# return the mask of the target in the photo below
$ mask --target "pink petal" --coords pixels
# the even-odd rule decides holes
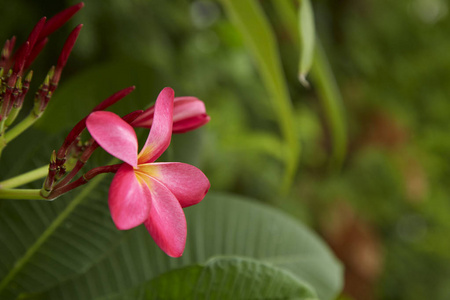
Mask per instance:
[[[185,97],[178,97],[174,99],[174,103],[173,120],[174,123],[178,121],[192,117],[197,115],[206,114],[206,110],[204,102],[195,97],[187,96]]]
[[[135,127],[151,128],[152,122],[153,124],[154,110],[155,109],[154,105],[149,108],[145,110],[142,114],[131,123],[132,126]]]
[[[91,135],[102,148],[109,153],[125,162],[133,167],[137,167],[137,138],[134,129],[127,123],[114,113],[105,111],[98,111],[90,114],[86,121],[86,126]]]
[[[170,143],[172,131],[173,104],[174,96],[174,92],[171,88],[167,87],[160,92],[155,104],[155,110],[153,122],[149,135],[145,144],[138,157],[139,164],[153,162],[166,150]]]
[[[204,197],[210,188],[210,184],[208,179],[201,170],[191,165],[182,163],[153,163],[151,164],[147,164],[139,165],[137,172],[143,172],[156,179],[167,187],[174,195],[180,203],[182,207],[187,207],[199,203]]]
[[[180,133],[188,131],[199,127],[205,124],[209,121],[209,116],[206,115],[206,109],[204,103],[196,97],[187,96],[183,97],[174,97],[173,120],[173,132]],[[145,112],[130,124],[134,127],[138,127],[151,128],[153,122],[154,110],[154,105],[144,111]],[[189,123],[189,129],[186,130],[187,127],[186,124]],[[191,124],[193,120],[195,120],[195,124]]]
[[[133,168],[127,164],[122,164],[114,177],[109,190],[108,202],[112,218],[117,228],[121,230],[126,230],[137,226],[143,223],[148,217],[150,210],[150,204],[151,196],[147,185],[138,178],[135,173]]]
[[[180,204],[170,190],[161,183],[146,175],[142,175],[141,178],[146,181],[150,189],[151,197],[151,205],[150,212],[147,219],[144,224],[157,245],[168,255],[174,257],[180,257],[184,250],[187,232],[186,221],[185,216]]]
[[[204,125],[210,121],[210,117],[208,115],[204,114],[203,115],[199,115],[195,116],[175,122],[174,121],[172,132],[175,133],[183,133],[194,130]]]

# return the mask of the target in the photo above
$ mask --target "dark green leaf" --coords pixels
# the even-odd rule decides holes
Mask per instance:
[[[252,299],[256,300],[273,299],[318,300],[312,288],[304,283],[287,271],[256,260],[238,257],[217,257],[209,260],[204,264],[198,265],[193,265],[174,270],[164,274],[123,295],[117,295],[101,299],[104,300],[114,300],[125,299],[146,300],[157,299],[161,300],[178,299],[188,300],[193,299],[214,299],[221,300]]]

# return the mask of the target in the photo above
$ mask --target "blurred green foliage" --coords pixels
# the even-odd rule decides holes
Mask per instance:
[[[326,217],[336,212],[336,203],[346,203],[357,217],[370,227],[371,238],[378,241],[379,246],[370,248],[380,272],[367,275],[370,287],[366,290],[376,299],[450,299],[448,280],[450,273],[450,187],[448,180],[450,173],[450,84],[450,41],[447,36],[450,29],[449,4],[443,0],[345,0],[341,1],[323,0],[312,1],[318,34],[342,94],[348,127],[349,151],[342,171],[330,174],[327,164],[330,154],[330,130],[327,126],[314,81],[310,89],[306,89],[297,82],[298,51],[294,38],[275,12],[271,1],[260,1],[277,37],[286,79],[293,105],[298,140],[302,146],[299,170],[288,196],[279,193],[283,175],[283,149],[278,138],[280,134],[268,92],[263,84],[248,48],[218,1],[161,0],[103,1],[86,1],[86,6],[71,22],[57,33],[35,65],[35,85],[55,61],[67,32],[79,22],[85,25],[49,109],[57,112],[67,108],[71,115],[47,115],[37,127],[47,133],[67,132],[74,120],[80,119],[96,104],[117,90],[135,84],[138,89],[116,111],[128,112],[130,107],[150,105],[164,85],[174,87],[177,96],[194,95],[205,101],[212,122],[198,132],[174,138],[172,149],[176,157],[195,162],[211,180],[213,190],[233,192],[254,197],[282,208],[310,223],[332,241],[339,234],[329,235],[341,228]],[[16,0],[1,5],[0,16],[2,27],[0,41],[15,33],[21,41],[41,15],[51,15],[76,1],[49,1]],[[193,138],[192,147],[176,149],[177,140]],[[340,247],[357,258],[359,248],[350,243]],[[354,299],[367,299],[354,293]],[[349,271],[353,269],[343,257]]]

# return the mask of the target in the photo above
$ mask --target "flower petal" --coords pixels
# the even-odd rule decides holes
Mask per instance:
[[[109,190],[108,202],[112,218],[117,228],[121,230],[126,230],[137,226],[143,223],[149,217],[151,196],[147,185],[138,177],[131,166],[127,164],[122,164],[114,177]]]
[[[166,150],[170,143],[172,131],[173,105],[174,92],[171,88],[167,87],[160,92],[155,104],[155,110],[153,122],[149,135],[145,144],[138,157],[139,164],[144,163],[149,163],[154,161]]]
[[[151,128],[153,122],[155,106],[154,105],[144,111],[143,113],[132,122],[130,124],[134,127]]]
[[[137,172],[143,172],[156,179],[167,187],[174,195],[180,203],[182,207],[187,207],[199,203],[204,197],[210,188],[210,184],[208,179],[201,170],[191,165],[182,163],[153,163],[151,164],[147,164],[139,165]]]
[[[98,111],[90,114],[86,121],[86,126],[88,130],[97,143],[106,151],[112,155],[120,159],[133,167],[137,167],[137,138],[134,129],[127,123],[114,113],[105,111]]]
[[[168,255],[174,257],[180,257],[184,251],[187,232],[186,221],[185,216],[180,204],[168,188],[156,180],[146,175],[142,175],[141,178],[146,181],[150,189],[151,197],[151,206],[148,218],[144,224],[152,237],[160,248]]]
[[[193,117],[199,115],[206,114],[206,109],[204,103],[196,97],[188,96],[183,97],[175,97],[174,101],[173,122],[181,121],[181,120]]]
[[[196,97],[188,96],[174,98],[173,115],[173,120],[174,126],[176,122],[177,122],[197,116],[202,115],[206,115],[206,109],[204,103]],[[139,127],[150,128],[153,122],[155,107],[154,105],[147,109],[138,117],[130,124],[134,127]]]
[[[174,121],[172,132],[175,133],[184,133],[198,128],[204,125],[210,121],[210,117],[206,114],[202,114],[204,115],[199,115],[195,116],[175,122]]]

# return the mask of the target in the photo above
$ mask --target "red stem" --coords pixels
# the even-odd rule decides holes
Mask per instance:
[[[105,173],[115,173],[119,169],[122,164],[115,164],[117,165],[112,165],[99,167],[92,169],[79,178],[75,181],[67,185],[63,186],[60,188],[53,190],[48,197],[45,198],[50,199],[54,199],[80,186],[85,184],[90,180],[96,176]]]
[[[69,183],[81,169],[93,153],[99,146],[97,142],[96,143],[94,139],[91,139],[91,144],[83,153],[76,163],[75,167],[55,186],[55,190]]]

